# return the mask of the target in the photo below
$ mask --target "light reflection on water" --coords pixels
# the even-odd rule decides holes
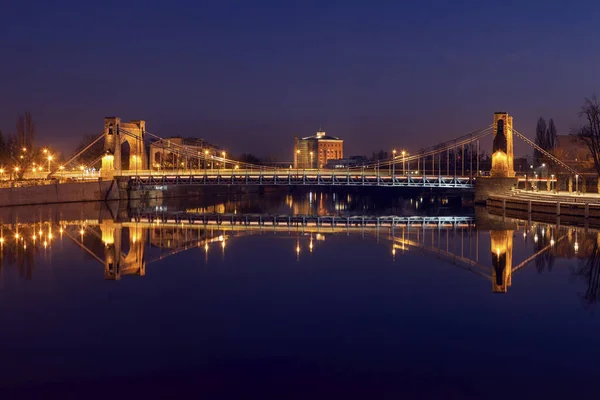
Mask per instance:
[[[242,215],[416,215],[414,204],[423,204],[422,215],[468,215],[472,221],[455,225],[436,224],[434,218],[424,225],[368,227],[288,226],[205,226],[182,223],[149,223],[132,221],[130,212],[74,205],[62,209],[22,210],[0,215],[0,315],[5,324],[0,333],[0,345],[5,363],[0,365],[0,387],[57,381],[105,380],[111,377],[153,376],[145,388],[150,391],[162,381],[149,371],[213,374],[219,379],[241,373],[262,380],[266,368],[279,368],[283,382],[316,381],[321,386],[333,385],[340,376],[348,390],[356,379],[375,393],[382,388],[370,381],[372,373],[389,382],[384,391],[427,393],[438,385],[442,393],[478,398],[487,393],[488,376],[502,373],[505,389],[560,381],[572,394],[574,377],[596,377],[595,363],[600,351],[585,345],[600,325],[595,313],[600,287],[600,232],[489,216],[482,210],[460,210],[434,199],[379,200],[347,195],[313,193],[308,195],[225,198],[212,205],[200,200],[172,201],[161,204],[161,212],[185,211]],[[429,381],[432,368],[436,371],[436,384],[423,387],[414,382]],[[394,383],[396,374],[412,377],[401,385]],[[314,369],[330,378],[323,381],[313,375]],[[152,203],[143,209],[158,211]],[[273,383],[265,379],[263,389]]]

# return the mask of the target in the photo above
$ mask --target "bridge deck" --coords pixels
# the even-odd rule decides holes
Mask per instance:
[[[133,187],[140,186],[151,186],[160,187],[168,185],[303,185],[368,186],[401,187],[418,187],[470,189],[474,187],[474,181],[473,177],[383,174],[372,171],[359,172],[353,171],[320,171],[314,170],[300,171],[292,170],[270,171],[246,171],[231,170],[218,172],[210,171],[191,171],[187,173],[159,174],[150,172],[133,174],[122,174],[129,177],[130,183]]]

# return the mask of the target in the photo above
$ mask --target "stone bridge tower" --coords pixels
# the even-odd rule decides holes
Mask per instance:
[[[493,177],[499,177],[506,178],[515,176],[514,165],[513,142],[513,119],[507,112],[496,112],[494,115],[494,121],[493,125],[494,131],[494,135],[492,157],[492,168],[490,174]]]
[[[122,163],[121,145],[125,142],[129,144],[130,149],[129,162],[129,170],[143,170],[148,168],[148,164],[147,159],[144,142],[145,130],[145,121],[141,120],[133,120],[129,122],[122,122],[119,117],[108,117],[104,119],[104,131],[105,141],[104,148],[105,154],[102,160],[102,176],[108,176],[120,172]]]
[[[513,130],[513,118],[506,112],[494,112],[493,131],[494,135],[492,153],[492,165],[489,177],[479,176],[476,181],[475,186],[475,203],[481,204],[486,202],[489,197],[498,194],[504,194],[508,191],[516,187],[518,181],[515,175],[514,167]]]

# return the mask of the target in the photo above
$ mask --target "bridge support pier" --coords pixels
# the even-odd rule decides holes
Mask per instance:
[[[476,179],[475,188],[475,196],[474,200],[476,204],[484,204],[490,196],[504,194],[517,187],[518,182],[518,178],[514,177],[480,177]]]

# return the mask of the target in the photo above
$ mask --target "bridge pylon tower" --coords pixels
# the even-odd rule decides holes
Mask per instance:
[[[148,168],[148,162],[144,144],[145,126],[145,120],[133,120],[129,122],[122,122],[119,117],[106,117],[104,120],[104,150],[105,154],[102,160],[102,174],[107,176],[117,174],[122,170],[122,158],[121,145],[126,142],[130,147],[129,161],[129,170],[143,170]]]
[[[490,173],[491,177],[498,177],[507,178],[515,176],[514,165],[513,134],[513,117],[506,112],[495,112],[493,127],[494,133],[492,157],[492,167]]]

